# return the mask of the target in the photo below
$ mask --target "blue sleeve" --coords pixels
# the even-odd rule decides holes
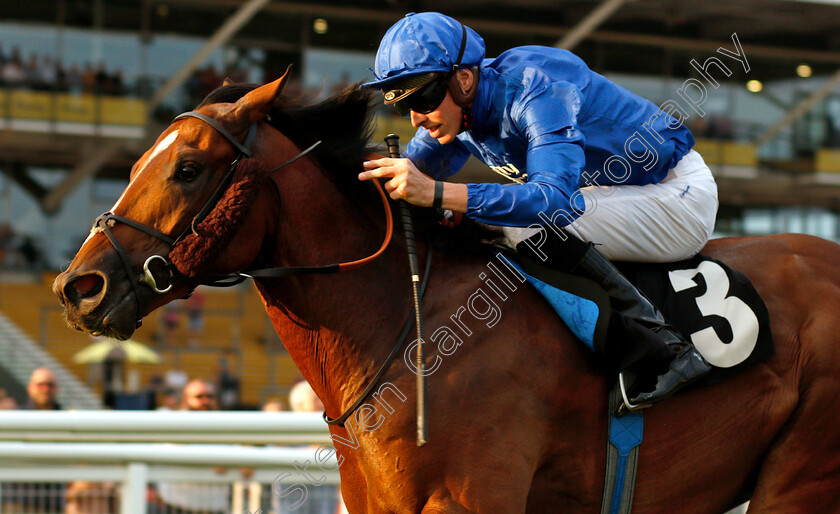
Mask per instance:
[[[427,130],[421,127],[406,147],[403,156],[411,160],[419,170],[435,179],[443,179],[458,172],[470,156],[469,152],[460,141],[456,140],[446,145],[442,145],[435,139],[430,136]]]
[[[578,128],[577,115],[580,108],[580,94],[575,86],[566,82],[550,84],[513,102],[509,112],[514,127],[527,141],[527,183],[515,185],[487,184],[469,184],[467,215],[476,220],[495,225],[514,226],[544,225],[549,221],[559,226],[565,226],[575,220],[583,213],[585,206],[582,195],[578,193],[581,174],[585,165],[584,146],[584,137]]]

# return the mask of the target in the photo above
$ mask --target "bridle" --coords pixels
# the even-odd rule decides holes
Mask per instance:
[[[151,227],[111,212],[104,213],[97,217],[91,230],[91,234],[103,232],[114,248],[123,266],[134,294],[137,314],[137,328],[142,324],[138,285],[144,284],[157,294],[164,294],[171,290],[176,280],[176,274],[180,279],[193,285],[205,285],[221,287],[236,285],[249,278],[275,278],[316,273],[329,273],[356,268],[368,263],[382,254],[390,242],[393,226],[390,205],[380,183],[376,180],[372,181],[380,193],[386,213],[386,236],[381,246],[374,254],[355,261],[325,265],[266,268],[247,273],[237,272],[226,275],[218,275],[188,278],[180,274],[167,256],[151,255],[144,261],[142,281],[135,280],[136,274],[124,249],[110,229],[118,223],[122,223],[169,245],[169,253],[190,233],[197,235],[196,227],[214,208],[230,184],[237,167],[243,157],[252,158],[252,147],[256,138],[258,123],[253,121],[243,144],[215,120],[200,112],[190,111],[178,115],[172,122],[194,117],[210,125],[230,142],[238,151],[219,184],[188,226],[175,238]],[[269,173],[285,167],[305,156],[319,145],[319,141],[286,162],[267,171]],[[169,276],[157,278],[152,268],[158,263]],[[164,277],[169,283],[158,284]]]
[[[222,126],[207,115],[194,111],[179,114],[174,121],[190,118],[196,118],[210,125],[228,140],[239,151],[217,187],[187,227],[176,237],[172,237],[146,225],[110,212],[101,215],[95,220],[91,233],[103,232],[114,247],[122,263],[134,293],[138,319],[137,326],[141,326],[138,284],[142,283],[158,294],[164,294],[171,289],[177,276],[191,285],[206,285],[224,287],[238,284],[249,278],[276,278],[318,273],[331,273],[353,269],[366,265],[381,255],[389,245],[393,232],[393,219],[388,198],[378,179],[371,180],[378,191],[384,207],[386,223],[386,233],[382,244],[375,253],[358,260],[326,265],[264,268],[247,273],[237,272],[230,274],[188,278],[179,273],[168,258],[160,255],[153,255],[147,258],[143,266],[143,277],[142,282],[133,279],[134,274],[128,257],[123,247],[115,237],[111,229],[117,222],[122,223],[168,244],[170,252],[190,233],[197,235],[196,227],[213,209],[230,184],[237,166],[243,157],[252,157],[252,147],[256,137],[258,122],[251,123],[244,144],[240,143]],[[332,419],[324,412],[323,417],[327,424],[342,426],[346,420],[361,404],[392,363],[406,339],[415,318],[411,315],[391,352],[367,386],[338,418]],[[414,289],[414,301],[418,313],[420,308],[419,303],[425,292],[432,260],[432,245],[427,244],[426,262],[422,282]],[[162,264],[162,268],[168,272],[169,284],[161,288],[150,265],[158,261]],[[281,165],[266,171],[270,173],[285,167],[305,156],[319,145],[320,140]],[[420,325],[418,316],[416,323]]]

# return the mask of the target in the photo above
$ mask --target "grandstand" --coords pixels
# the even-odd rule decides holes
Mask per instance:
[[[92,342],[91,337],[68,329],[50,287],[58,269],[67,262],[86,234],[82,227],[110,208],[127,182],[129,168],[175,114],[190,107],[225,76],[256,83],[276,78],[290,62],[295,67],[290,92],[319,98],[369,76],[375,50],[383,31],[407,10],[439,10],[462,20],[486,36],[489,56],[515,45],[534,44],[571,48],[600,73],[660,105],[677,102],[720,186],[719,235],[746,235],[788,231],[807,232],[840,242],[840,2],[792,0],[705,1],[673,0],[559,0],[442,1],[364,0],[261,1],[257,0],[90,0],[49,2],[36,0],[5,5],[0,18],[0,221],[0,279],[0,346],[26,357],[0,359],[0,385],[22,402],[26,377],[38,365],[55,367],[62,383],[62,404],[77,408],[101,408],[104,391],[98,364],[76,364],[72,356]],[[172,368],[214,381],[223,357],[241,382],[241,408],[258,410],[269,398],[284,397],[300,376],[271,327],[253,285],[247,283],[229,290],[202,288],[204,325],[197,338],[189,329],[186,303],[175,305],[176,328],[167,329],[163,309],[149,316],[133,338],[159,352],[161,364],[124,364],[124,392],[141,393]],[[409,121],[379,110],[375,138],[396,132],[406,143],[414,132]],[[503,180],[472,159],[455,181]],[[736,38],[750,64],[721,57],[719,48],[733,48]],[[727,71],[707,61],[716,56],[726,61]]]

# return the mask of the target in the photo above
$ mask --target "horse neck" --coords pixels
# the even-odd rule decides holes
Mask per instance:
[[[328,412],[335,416],[353,400],[369,382],[395,343],[410,308],[410,283],[405,255],[392,244],[390,249],[373,263],[358,269],[331,274],[317,274],[257,283],[268,314],[281,340],[304,377],[323,401]],[[384,233],[384,223],[376,221],[340,192],[324,171],[307,158],[273,175],[281,195],[274,266],[302,266],[330,264],[354,260],[372,254],[380,246]]]

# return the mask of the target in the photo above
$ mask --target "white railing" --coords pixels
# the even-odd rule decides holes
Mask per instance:
[[[318,477],[317,486],[339,484],[337,465],[330,441],[328,432],[320,414],[241,412],[116,411],[4,411],[0,417],[0,482],[67,482],[79,480],[98,482],[115,482],[120,484],[120,513],[125,514],[146,513],[146,489],[149,482],[234,483],[231,511],[238,514],[268,510],[260,502],[262,484],[294,484],[307,481],[299,472],[302,463],[317,462],[308,469]],[[238,470],[243,467],[253,469],[253,475],[244,479]],[[297,445],[292,448],[273,445]],[[221,474],[217,468],[228,468]]]

